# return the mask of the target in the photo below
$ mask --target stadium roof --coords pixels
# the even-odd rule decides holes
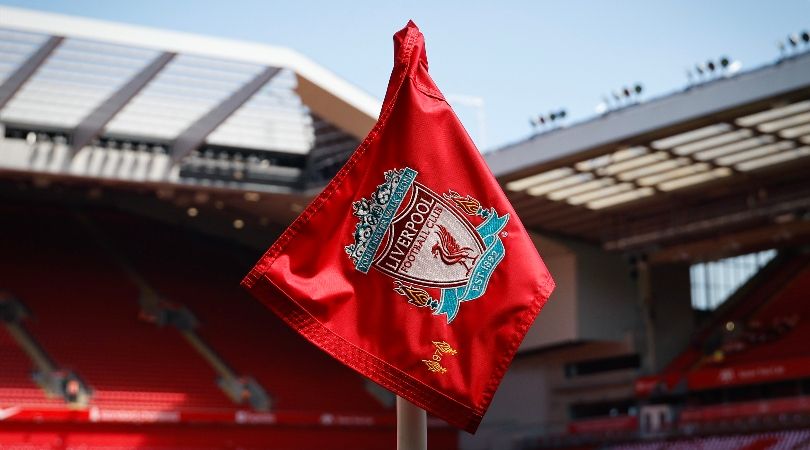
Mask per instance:
[[[308,200],[339,168],[376,121],[379,102],[301,55],[287,49],[0,6],[0,131],[0,171],[8,177],[47,177],[130,189],[147,184],[158,191],[181,186],[191,197],[199,190],[218,190],[217,196],[244,198],[244,202],[229,206],[286,225]],[[607,112],[600,117],[567,127],[553,129],[485,156],[528,229],[582,239],[612,250],[643,253],[661,261],[684,260],[810,241],[810,88],[810,54],[798,54],[759,69],[706,81],[671,95]],[[182,206],[184,196],[176,195],[175,202]]]
[[[671,95],[612,111],[597,118],[565,128],[551,130],[487,155],[488,163],[505,188],[527,228],[585,239],[616,251],[660,251],[663,247],[679,246],[677,251],[660,257],[667,260],[690,259],[702,252],[693,246],[702,239],[717,251],[718,244],[728,251],[741,251],[747,246],[775,246],[780,235],[787,240],[810,233],[806,219],[810,206],[810,109],[810,53],[785,58],[769,66],[728,77],[721,76]]]
[[[33,11],[3,6],[0,10],[0,120],[7,130],[43,132],[67,140],[70,148],[66,167],[86,145],[118,146],[122,143],[160,145],[181,169],[207,162],[256,164],[257,168],[275,167],[283,175],[301,176],[327,168],[324,178],[351,152],[374,124],[380,107],[379,101],[290,49]]]

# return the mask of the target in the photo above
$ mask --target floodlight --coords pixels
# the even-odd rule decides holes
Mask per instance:
[[[737,60],[732,62],[729,66],[728,71],[729,74],[733,74],[737,72],[742,68],[742,64],[741,61]]]
[[[788,36],[788,43],[794,48],[798,45],[799,41],[799,36],[796,34],[792,34]]]
[[[595,110],[596,114],[603,114],[608,111],[608,106],[606,102],[603,101],[596,105]]]

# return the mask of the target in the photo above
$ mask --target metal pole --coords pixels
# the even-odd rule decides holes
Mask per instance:
[[[427,450],[427,434],[426,411],[414,405],[403,398],[396,396],[397,425],[397,450]]]

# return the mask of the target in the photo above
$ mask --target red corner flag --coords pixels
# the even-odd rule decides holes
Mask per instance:
[[[421,408],[471,433],[476,430],[523,337],[553,289],[555,284],[518,218],[469,136],[429,75],[423,36],[412,22],[395,35],[395,63],[378,123],[333,180],[269,249],[241,284],[306,338],[343,363]]]

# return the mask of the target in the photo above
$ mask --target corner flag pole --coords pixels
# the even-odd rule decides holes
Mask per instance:
[[[396,396],[397,426],[397,450],[427,450],[427,432],[426,411],[414,405],[403,398]]]

